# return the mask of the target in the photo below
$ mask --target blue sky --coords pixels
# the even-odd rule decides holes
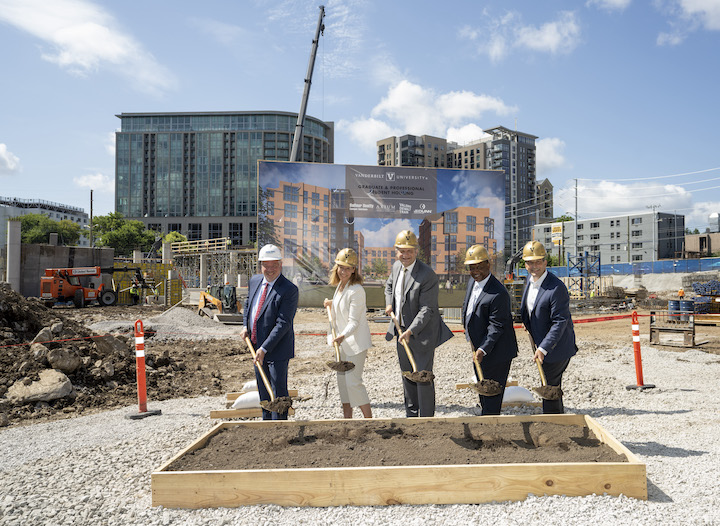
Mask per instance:
[[[659,211],[685,214],[690,227],[706,228],[708,214],[720,211],[720,141],[718,89],[720,82],[720,0],[483,1],[415,1],[331,0],[326,3],[325,35],[321,38],[307,113],[336,124],[335,163],[376,164],[375,141],[390,135],[429,134],[464,143],[481,138],[484,129],[501,125],[538,136],[538,179],[549,178],[555,187],[555,215],[574,211],[576,179],[580,219],[646,211],[649,205],[660,205]],[[90,189],[94,190],[94,214],[99,215],[114,211],[114,135],[121,112],[232,111],[261,110],[298,111],[318,12],[318,1],[173,1],[0,0],[0,48],[4,50],[0,88],[0,195],[59,202],[90,209]]]

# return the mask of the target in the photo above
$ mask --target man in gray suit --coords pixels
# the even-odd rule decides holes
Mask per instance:
[[[399,335],[392,321],[386,335],[386,340],[390,341],[397,334],[397,350],[401,371],[413,371],[400,340],[406,341],[412,352],[418,371],[432,371],[435,348],[451,338],[452,334],[441,318],[438,305],[439,283],[437,275],[428,265],[417,259],[419,248],[417,237],[411,230],[404,230],[397,235],[395,244],[397,260],[393,266],[385,287],[386,313],[396,312],[402,331]],[[432,417],[435,412],[435,395],[434,382],[415,382],[403,376],[404,400],[407,417]]]

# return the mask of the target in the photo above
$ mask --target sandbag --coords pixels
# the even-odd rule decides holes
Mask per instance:
[[[527,389],[523,387],[517,386],[509,386],[505,388],[503,398],[503,402],[511,403],[526,402],[530,402],[535,401],[532,392]]]
[[[242,391],[245,392],[253,391],[257,391],[257,381],[255,380],[251,380],[246,382],[245,382],[242,388]]]
[[[234,409],[260,408],[260,400],[258,391],[250,391],[239,396],[234,402],[230,408]]]

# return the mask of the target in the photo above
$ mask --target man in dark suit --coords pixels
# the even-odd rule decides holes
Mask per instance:
[[[523,259],[529,276],[523,294],[521,305],[521,314],[523,323],[537,347],[534,357],[542,364],[548,385],[561,387],[562,376],[577,348],[573,324],[569,307],[569,293],[563,282],[553,274],[547,271],[547,254],[543,245],[535,240],[527,243],[523,249]],[[543,400],[543,413],[559,414],[564,412],[562,397],[557,400]]]
[[[297,309],[299,293],[297,287],[289,280],[282,275],[282,256],[279,248],[273,245],[266,245],[261,248],[258,258],[262,273],[255,275],[250,279],[247,298],[244,305],[243,314],[244,325],[240,335],[243,340],[249,335],[256,351],[255,365],[264,369],[276,397],[288,397],[287,379],[289,360],[294,357],[294,339],[293,320]],[[256,379],[261,402],[272,398],[265,386],[259,373],[256,368]],[[263,408],[263,420],[287,420],[287,412],[283,413],[269,412]]]
[[[404,230],[397,235],[395,244],[397,260],[393,266],[385,287],[386,313],[396,312],[402,331],[399,335],[394,325],[391,321],[385,339],[389,341],[398,335],[397,350],[401,371],[412,371],[412,367],[400,340],[407,342],[412,352],[418,371],[432,371],[435,348],[452,337],[452,333],[441,318],[438,305],[439,283],[438,277],[428,265],[417,259],[419,248],[417,238],[411,230]],[[404,400],[407,417],[434,416],[435,410],[435,396],[434,381],[426,382],[415,382],[403,376]]]
[[[505,286],[498,281],[490,272],[490,264],[488,252],[482,245],[474,245],[467,250],[465,261],[472,279],[468,284],[462,311],[465,332],[485,379],[497,381],[502,389],[497,395],[491,396],[479,395],[483,415],[500,415],[503,395],[512,360],[517,354],[517,343],[512,318],[509,294]]]

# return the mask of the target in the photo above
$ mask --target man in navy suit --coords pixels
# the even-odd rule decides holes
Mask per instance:
[[[262,368],[266,374],[276,397],[288,397],[287,379],[289,360],[294,357],[294,337],[293,320],[297,309],[299,292],[297,287],[289,280],[282,275],[282,256],[279,248],[273,245],[266,245],[261,248],[258,258],[262,273],[255,275],[250,279],[247,298],[244,305],[243,314],[244,325],[240,335],[243,340],[249,336],[256,351],[255,365]],[[256,380],[261,401],[269,401],[271,398],[256,367]],[[263,420],[287,420],[287,412],[283,413],[269,412],[263,408]]]
[[[553,274],[547,271],[547,254],[543,245],[535,240],[527,243],[523,249],[523,259],[529,276],[525,288],[521,304],[521,314],[523,323],[530,334],[537,347],[534,357],[542,364],[548,385],[561,387],[562,376],[570,361],[577,351],[574,329],[569,307],[569,293],[563,282]],[[543,413],[559,414],[564,412],[562,397],[557,400],[543,400]]]
[[[511,364],[518,351],[516,337],[513,325],[509,294],[505,286],[498,281],[490,272],[490,264],[488,252],[482,245],[474,245],[467,250],[465,261],[472,279],[468,284],[462,311],[465,333],[485,379],[497,381],[502,389],[497,395],[491,396],[479,395],[483,415],[497,415],[501,413],[502,399]]]

